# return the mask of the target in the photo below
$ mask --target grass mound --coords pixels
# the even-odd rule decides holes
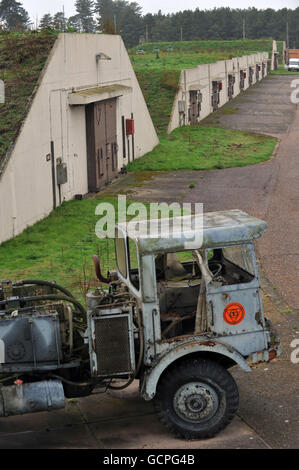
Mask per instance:
[[[57,37],[57,32],[38,32],[23,33],[11,32],[0,32],[0,79],[4,81],[5,85],[5,93],[6,97],[5,104],[0,104],[0,165],[11,143],[15,140],[26,114],[29,100],[33,92],[41,72]]]

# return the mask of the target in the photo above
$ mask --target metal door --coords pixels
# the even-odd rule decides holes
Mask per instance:
[[[252,85],[253,84],[253,80],[254,70],[251,66],[249,69],[249,85]]]
[[[245,85],[245,81],[244,72],[242,69],[240,72],[240,90],[242,90],[243,92]]]
[[[196,90],[191,90],[190,93],[190,100],[189,117],[189,121],[191,125],[196,125],[198,122],[200,116],[201,106],[202,96],[200,92]]]
[[[259,81],[260,71],[260,67],[257,63],[256,68],[256,81]]]
[[[117,174],[118,170],[117,150],[116,115],[116,99],[111,99],[90,104],[86,108],[87,149],[88,171],[88,184],[90,192],[96,192],[104,186],[110,183]]]
[[[218,81],[213,81],[212,84],[212,105],[213,111],[216,111],[218,108],[220,101],[219,83]]]
[[[265,76],[266,64],[264,63],[262,63],[262,75],[263,79]]]
[[[229,75],[228,78],[228,96],[229,100],[232,100],[234,95],[234,89],[235,77],[233,75]]]

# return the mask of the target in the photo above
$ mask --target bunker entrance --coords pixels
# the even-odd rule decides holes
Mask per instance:
[[[117,103],[116,98],[92,103],[86,106],[86,120],[87,142],[88,176],[88,180],[89,192],[96,192],[111,182],[118,172],[118,154],[116,117]]]

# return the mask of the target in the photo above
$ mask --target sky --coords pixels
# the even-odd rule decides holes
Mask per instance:
[[[180,0],[135,0],[143,9],[143,14],[150,12],[155,14],[160,8],[163,13],[171,13],[187,9],[194,9],[198,7],[200,9],[210,9],[216,7],[244,8],[253,7],[262,9],[267,8],[271,8],[278,9],[287,7],[293,9],[299,7],[299,0],[241,0],[232,0],[228,1],[222,0],[207,0],[203,1],[197,0],[184,0],[184,3]],[[74,0],[19,0],[28,12],[31,18],[36,19],[37,16],[39,20],[45,13],[54,13],[58,11],[62,11],[63,4],[65,8],[65,13],[67,17],[75,14]]]

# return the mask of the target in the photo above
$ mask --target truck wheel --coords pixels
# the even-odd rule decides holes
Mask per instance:
[[[239,395],[237,386],[233,378],[224,367],[214,361],[196,359],[182,362],[177,366],[170,368],[159,383],[155,400],[155,408],[162,423],[175,435],[189,440],[194,439],[200,439],[213,437],[228,425],[232,420],[237,411],[239,402]]]

